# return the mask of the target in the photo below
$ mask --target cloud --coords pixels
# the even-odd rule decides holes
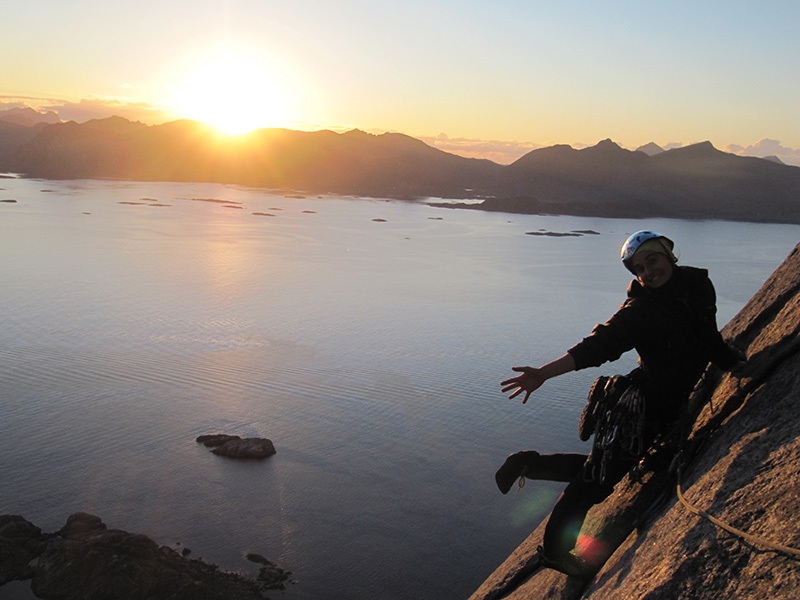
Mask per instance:
[[[25,102],[20,100],[16,100],[10,101],[0,100],[0,111],[5,111],[7,110],[27,108],[28,106]]]
[[[173,112],[162,106],[146,103],[134,103],[113,99],[90,98],[74,102],[60,99],[36,97],[30,97],[0,96],[0,109],[23,108],[29,107],[39,111],[54,111],[63,122],[73,120],[80,123],[94,119],[105,118],[113,115],[123,117],[133,121],[139,121],[149,124],[158,124],[178,118]]]
[[[762,157],[776,156],[783,162],[789,165],[800,166],[800,149],[794,149],[783,146],[778,140],[764,139],[753,145],[744,147],[736,144],[731,144],[725,147],[725,151],[742,156]]]
[[[63,120],[73,120],[79,122],[84,122],[92,119],[103,118],[113,115],[123,117],[132,121],[139,121],[149,124],[162,123],[176,118],[173,113],[160,106],[147,103],[130,103],[112,99],[83,99],[78,102],[67,102],[56,103],[42,107],[57,112]]]
[[[436,137],[415,136],[427,144],[440,150],[465,157],[487,159],[500,164],[510,164],[522,156],[535,149],[543,147],[542,145],[529,142],[471,139],[473,138],[451,138],[442,132]]]

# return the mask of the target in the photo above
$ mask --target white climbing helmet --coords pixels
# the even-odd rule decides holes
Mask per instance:
[[[631,262],[634,255],[644,243],[650,240],[657,240],[663,248],[665,253],[673,262],[677,262],[677,259],[673,253],[674,246],[674,242],[670,239],[663,235],[654,231],[646,230],[642,230],[631,235],[622,246],[620,251],[621,259],[624,265],[629,271],[633,272]]]

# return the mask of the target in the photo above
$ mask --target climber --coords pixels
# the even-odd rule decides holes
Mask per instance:
[[[502,389],[512,399],[523,393],[522,404],[549,379],[576,370],[599,366],[634,348],[639,356],[638,367],[626,376],[602,378],[596,382],[580,423],[580,438],[586,440],[594,433],[595,438],[591,454],[569,453],[542,455],[534,451],[523,451],[510,455],[496,473],[496,483],[504,495],[519,478],[557,481],[568,483],[551,513],[546,526],[540,556],[543,565],[571,575],[589,576],[599,568],[573,553],[579,532],[590,507],[604,500],[623,477],[641,467],[648,449],[664,441],[686,412],[689,395],[710,362],[723,369],[729,369],[738,362],[738,354],[724,342],[716,324],[716,293],[706,270],[677,264],[672,240],[654,231],[639,231],[628,238],[620,249],[623,265],[635,276],[628,287],[627,298],[614,315],[603,324],[596,325],[590,335],[572,347],[562,356],[537,368],[526,366],[513,368],[519,375],[501,382]]]

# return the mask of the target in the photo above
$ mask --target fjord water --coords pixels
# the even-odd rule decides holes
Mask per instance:
[[[47,531],[57,531],[76,510],[98,514],[108,526],[140,533],[229,569],[256,572],[244,555],[255,551],[292,572],[296,583],[273,598],[466,598],[546,515],[560,491],[558,484],[527,485],[522,492],[501,496],[492,475],[507,454],[521,448],[576,451],[588,448],[577,439],[576,424],[589,384],[598,374],[628,371],[634,358],[550,381],[524,406],[501,395],[499,383],[514,365],[537,364],[557,356],[611,314],[622,300],[629,277],[617,261],[619,244],[635,229],[655,228],[676,240],[682,263],[708,267],[717,289],[720,325],[732,318],[800,239],[800,226],[663,220],[643,221],[497,214],[370,199],[295,196],[223,185],[0,179],[0,205],[0,424],[0,513],[21,514]],[[215,456],[194,441],[198,435],[217,432],[271,438],[278,453],[265,461],[239,462]],[[546,232],[595,232],[572,237],[525,235]]]

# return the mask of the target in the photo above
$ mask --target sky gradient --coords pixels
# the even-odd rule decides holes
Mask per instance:
[[[408,0],[144,0],[113,2],[105,0],[29,0],[4,7],[0,54],[0,110],[21,105],[56,109],[62,119],[84,120],[116,114],[151,124],[182,117],[201,118],[222,112],[254,126],[284,126],[292,128],[403,132],[449,150],[462,144],[466,155],[481,148],[490,159],[559,143],[582,147],[609,138],[629,149],[651,142],[667,147],[708,140],[721,149],[755,153],[759,143],[800,162],[800,41],[800,3],[795,0],[667,2]]]

